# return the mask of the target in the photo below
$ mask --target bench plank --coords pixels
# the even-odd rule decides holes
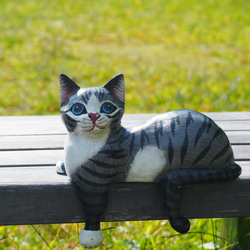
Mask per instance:
[[[0,195],[1,199],[0,208],[0,225],[25,224],[39,224],[80,222],[84,222],[84,215],[81,203],[75,194],[66,176],[56,175],[54,167],[38,167],[34,168],[0,168],[1,183],[0,188]],[[250,215],[249,207],[250,207],[249,191],[250,179],[249,163],[245,163],[243,166],[244,177],[231,182],[186,186],[184,192],[181,210],[184,215],[190,218],[218,218],[246,216]],[[155,183],[119,183],[110,185],[109,202],[107,211],[104,216],[102,221],[150,220],[153,219],[167,219],[167,215],[162,194],[159,185]],[[22,180],[17,177],[23,176]]]
[[[59,116],[30,116],[28,117],[0,117],[0,124],[0,225],[10,225],[56,223],[83,222],[84,218],[82,206],[74,192],[67,176],[63,176],[55,174],[55,164],[58,160],[63,159],[63,148],[66,132]],[[243,169],[242,176],[233,182],[187,186],[185,186],[181,209],[183,215],[192,218],[217,218],[250,216],[250,194],[249,190],[250,180],[250,112],[225,112],[221,113],[206,113],[213,119],[225,130],[232,144],[236,159]],[[107,211],[103,217],[103,221],[147,220],[152,219],[167,219],[167,214],[159,185],[154,183],[119,183],[110,185],[109,202]],[[140,115],[125,115],[123,121],[124,127],[132,127],[150,119],[155,114],[142,114]]]
[[[44,165],[42,166],[50,165],[54,165],[58,162],[56,161],[62,160],[64,159],[64,155],[63,150],[38,150],[34,151],[8,151],[0,152],[0,167],[6,166],[10,167],[11,166],[25,166]]]
[[[28,150],[49,149],[63,149],[64,143],[66,137],[66,133],[61,135],[37,135],[15,136],[0,136],[0,151]],[[245,145],[250,144],[250,131],[226,131],[227,136],[228,136],[231,143],[231,144],[236,145],[240,144],[241,145]]]
[[[6,151],[23,150],[44,149],[63,149],[64,142],[66,137],[66,134],[62,135],[37,135],[17,136],[0,136],[0,151]]]
[[[61,121],[60,116],[32,116],[20,117],[1,117],[0,131],[0,135],[35,135],[54,134],[58,135],[67,133],[66,132],[65,128]],[[215,119],[220,126],[225,130],[242,130],[250,131],[250,112],[225,112],[220,113],[204,113],[213,119]],[[123,116],[122,124],[126,127],[131,127],[139,125],[155,116],[157,114],[129,114]]]
[[[59,149],[49,149],[27,150],[1,151],[0,149],[0,167],[7,166],[21,166],[48,165],[55,165],[59,160],[63,160],[64,158],[64,153],[62,149],[63,148]],[[250,160],[250,145],[232,145],[233,151],[234,151],[235,159],[240,161],[245,160]]]

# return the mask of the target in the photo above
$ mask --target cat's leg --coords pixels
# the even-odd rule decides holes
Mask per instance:
[[[63,175],[67,175],[64,163],[63,161],[58,161],[56,164],[56,170],[57,174]]]
[[[88,248],[95,248],[101,245],[103,240],[103,236],[100,227],[100,223],[102,215],[103,215],[107,205],[107,192],[104,192],[100,194],[99,193],[94,191],[94,192],[82,194],[82,200],[84,207],[83,207],[85,214],[85,226],[83,230],[81,232],[79,236],[79,242],[83,247]],[[90,194],[93,197],[89,197]]]
[[[180,205],[181,203],[183,190],[180,187],[184,184],[176,183],[175,184],[175,179],[182,175],[183,174],[178,172],[180,171],[177,171],[170,173],[164,178],[160,181],[165,197],[165,205],[167,209],[168,213],[169,221],[171,225],[177,232],[181,233],[185,233],[189,231],[190,227],[190,223],[188,219],[181,216],[180,213]],[[174,177],[173,173],[176,175]]]
[[[102,233],[100,227],[100,222],[103,215],[106,209],[108,200],[108,185],[96,184],[91,183],[91,181],[84,180],[80,175],[73,175],[71,181],[74,188],[82,203],[85,216],[85,227],[81,232],[79,236],[79,241],[82,246],[86,248],[95,248],[101,245],[103,240]]]
[[[241,172],[241,167],[235,163],[228,167],[221,169],[197,169],[179,170],[168,173],[168,175],[160,181],[163,190],[165,195],[165,204],[169,214],[169,220],[172,227],[177,231],[181,233],[189,232],[188,231],[190,227],[189,219],[185,218],[180,215],[180,207],[182,196],[182,189],[179,187],[192,184],[213,183],[233,180],[239,176]]]
[[[79,242],[83,247],[88,248],[94,248],[98,247],[102,244],[103,238],[103,236],[100,227],[100,221],[106,207],[106,206],[100,203],[98,196],[94,203],[99,203],[99,205],[98,206],[93,204],[92,202],[87,199],[83,197],[82,199],[84,207],[83,207],[85,214],[85,225],[84,229],[80,232],[79,238]],[[93,192],[93,197],[94,199],[95,195]]]
[[[84,205],[85,216],[86,216],[85,222],[85,227],[80,233],[79,238],[79,242],[83,247],[88,248],[94,248],[99,246],[102,244],[103,238],[102,233],[100,229],[100,223],[101,217],[104,212],[105,205],[102,201],[108,200],[105,196],[105,191],[103,196],[103,189],[101,193],[102,194],[98,194],[93,187],[91,191],[87,190],[86,189],[84,193],[84,188],[82,185],[81,180],[79,183],[79,178],[76,174],[73,182],[72,180],[73,186],[77,192],[77,193],[81,200]],[[63,161],[59,161],[56,165],[56,173],[63,175],[67,175],[64,163]],[[96,207],[93,203],[93,198],[96,205]],[[101,196],[101,201],[100,199]]]

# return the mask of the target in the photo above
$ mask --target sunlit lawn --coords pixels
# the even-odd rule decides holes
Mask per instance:
[[[59,86],[58,77],[60,73],[66,73],[83,86],[102,86],[113,76],[121,72],[125,74],[126,86],[126,113],[164,112],[173,109],[186,108],[202,111],[244,111],[250,108],[250,85],[249,81],[250,57],[250,27],[249,22],[250,2],[241,0],[227,0],[223,1],[211,0],[204,1],[192,0],[147,1],[137,0],[86,1],[76,0],[72,1],[0,0],[0,115],[47,115],[59,113]],[[103,228],[115,228],[104,231],[105,239],[102,249],[167,249],[204,249],[222,247],[224,240],[211,235],[222,237],[221,220],[194,220],[190,235],[177,235],[165,221],[113,223],[104,223]],[[18,226],[0,227],[0,249],[78,249],[77,238],[78,224],[64,225],[28,226]]]
[[[170,226],[167,221],[124,222],[114,223],[103,223],[102,229],[103,227],[104,240],[103,245],[98,249],[102,250],[109,249],[121,250],[126,249],[160,249],[164,250],[166,249],[177,250],[190,249],[194,250],[203,249],[215,249],[224,245],[231,245],[234,244],[224,239],[221,235],[221,222],[217,219],[211,220],[192,220],[192,228],[188,234],[182,235],[177,234]],[[75,249],[73,250],[82,249],[78,242],[78,232],[82,225],[72,224],[68,225],[64,224],[60,226],[53,225],[19,226],[0,227],[0,249]]]
[[[0,60],[0,114],[7,115],[57,114],[59,109],[59,98],[58,75],[63,72],[71,76],[82,86],[99,86],[104,84],[114,75],[123,72],[126,78],[126,113],[153,112],[164,112],[171,109],[184,108],[197,109],[201,111],[217,111],[248,110],[250,103],[249,95],[250,86],[249,82],[250,50],[249,1],[218,1],[214,0],[204,1],[193,0],[187,1],[131,1],[112,0],[108,1],[56,1],[14,0],[10,1],[0,0],[0,31],[1,35]]]

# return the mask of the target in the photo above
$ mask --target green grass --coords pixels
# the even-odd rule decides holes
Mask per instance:
[[[177,250],[190,249],[194,250],[219,249],[225,245],[234,245],[234,243],[229,242],[222,238],[221,233],[221,224],[219,219],[208,220],[192,220],[192,228],[188,234],[182,235],[178,234],[172,229],[167,221],[151,221],[129,222],[103,223],[102,227],[104,236],[104,241],[102,246],[97,249],[101,250],[110,249],[120,250],[127,249],[140,250],[144,249],[151,250],[158,250],[162,249]],[[40,249],[48,250],[46,249],[73,249],[75,250],[83,248],[78,243],[78,232],[83,225],[73,224],[64,224],[60,226],[53,225],[19,226],[0,227],[0,249]]]
[[[250,104],[249,94],[250,90],[249,76],[250,58],[250,28],[249,24],[250,2],[245,0],[226,0],[222,1],[212,0],[203,1],[193,0],[156,0],[152,1],[132,0],[125,1],[121,0],[100,1],[80,0],[69,1],[57,0],[46,1],[26,0],[0,0],[0,115],[34,115],[59,114],[59,84],[58,77],[60,73],[66,73],[83,86],[102,86],[114,75],[124,72],[126,82],[126,113],[164,112],[172,109],[187,108],[202,111],[242,111],[249,110]],[[110,223],[104,223],[103,228],[115,227],[115,229],[104,231],[105,237],[104,245],[101,249],[167,249],[207,249],[210,242],[213,249],[223,247],[224,240],[211,235],[215,234],[222,238],[221,220],[213,220],[214,230],[210,219],[192,221],[191,233],[183,236],[177,235],[165,221]],[[50,249],[32,226],[0,227],[0,249]],[[35,226],[52,249],[79,249],[77,242],[78,224],[53,225]]]
[[[187,1],[166,1],[162,0],[150,1],[131,0],[127,1],[116,0],[104,1],[53,1],[17,0],[0,0],[0,30],[1,34],[0,59],[1,76],[0,81],[0,115],[58,114],[59,108],[59,90],[58,75],[63,72],[74,78],[82,86],[99,86],[104,84],[114,75],[123,72],[126,78],[126,113],[164,112],[172,109],[187,108],[203,111],[232,111],[247,110],[250,105],[249,94],[250,90],[249,77],[250,47],[249,43],[250,29],[248,16],[250,5],[249,1],[218,1],[214,0],[204,1],[193,0]]]

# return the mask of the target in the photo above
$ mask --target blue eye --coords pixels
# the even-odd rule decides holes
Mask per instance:
[[[72,111],[75,115],[79,115],[83,113],[86,113],[84,105],[80,104],[81,103],[77,103],[73,105],[71,109]]]
[[[109,114],[116,110],[117,109],[116,106],[109,102],[105,102],[107,103],[103,103],[101,107],[101,112]]]

